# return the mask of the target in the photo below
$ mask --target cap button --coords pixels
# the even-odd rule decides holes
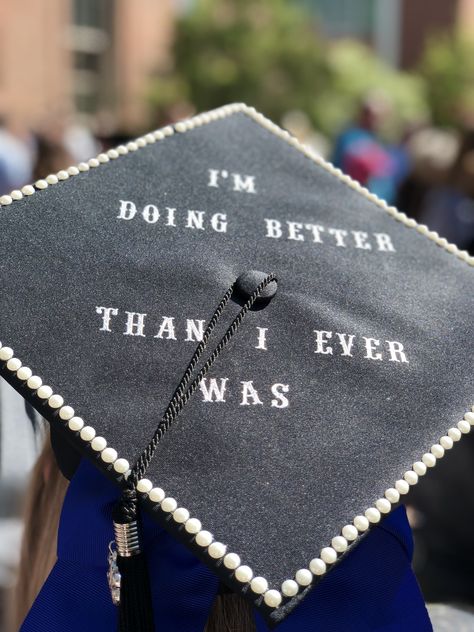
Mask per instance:
[[[237,278],[235,286],[235,292],[239,301],[246,301],[250,298],[257,288],[270,274],[255,270],[251,270],[242,274]],[[275,295],[277,291],[277,281],[275,280],[269,283],[262,291],[253,306],[261,307],[267,304]]]

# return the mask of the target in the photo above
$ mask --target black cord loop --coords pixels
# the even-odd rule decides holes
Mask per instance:
[[[224,310],[233,293],[235,284],[230,287],[224,295],[207,325],[202,338],[197,347],[158,425],[152,438],[134,465],[128,478],[128,489],[135,489],[137,483],[145,475],[159,443],[197,389],[199,385],[223,350],[237,331],[246,315],[252,307],[257,299],[268,284],[277,280],[275,274],[269,274],[257,287],[232,322],[211,354],[193,380],[195,369]]]

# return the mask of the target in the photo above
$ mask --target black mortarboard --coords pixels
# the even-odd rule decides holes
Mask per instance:
[[[208,564],[229,587],[246,595],[272,624],[281,621],[313,585],[359,541],[474,423],[474,396],[471,322],[474,258],[370,194],[254,110],[234,104],[153,133],[0,198],[1,274],[0,373],[50,422],[58,441],[93,460],[104,473],[126,487],[138,478],[138,498],[153,517]],[[143,451],[157,429],[155,458]],[[141,454],[140,466],[125,476]]]

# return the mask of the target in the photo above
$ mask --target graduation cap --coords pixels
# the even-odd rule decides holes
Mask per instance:
[[[50,423],[65,470],[75,454],[89,458],[124,489],[115,517],[119,567],[128,578],[136,571],[126,566],[139,548],[136,503],[215,571],[224,584],[248,598],[272,626],[282,621],[302,599],[377,524],[474,423],[474,395],[471,315],[474,280],[471,256],[374,196],[254,110],[244,105],[230,105],[160,130],[0,198],[1,267],[0,372]]]

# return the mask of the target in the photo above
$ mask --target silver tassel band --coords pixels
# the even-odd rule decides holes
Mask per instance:
[[[140,547],[138,525],[136,521],[125,524],[113,523],[114,527],[115,539],[117,551],[117,554],[122,557],[131,557],[140,553]]]

